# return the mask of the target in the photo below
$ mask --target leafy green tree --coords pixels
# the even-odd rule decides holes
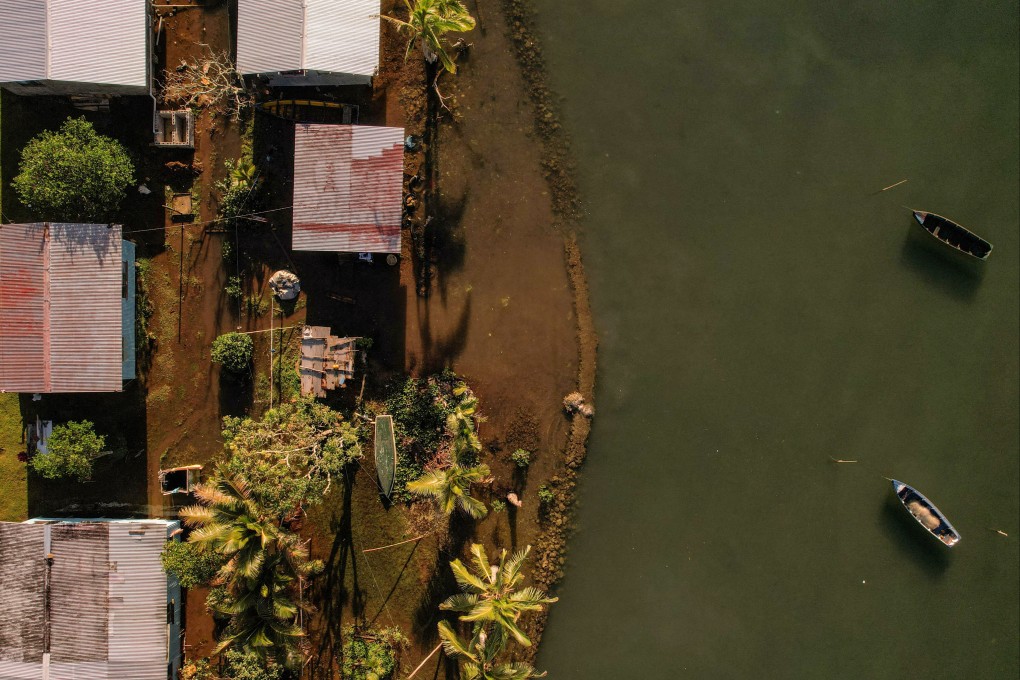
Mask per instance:
[[[106,444],[105,437],[95,433],[93,424],[89,421],[72,421],[54,426],[46,444],[47,452],[34,455],[29,463],[35,472],[48,479],[73,478],[83,482],[91,478],[93,462],[100,454]]]
[[[470,496],[470,488],[472,484],[480,482],[486,478],[491,471],[484,463],[474,467],[462,467],[455,464],[446,468],[427,472],[418,479],[407,483],[407,489],[414,494],[435,498],[444,512],[449,515],[458,507],[472,518],[479,519],[488,514],[485,505],[479,500]]]
[[[161,555],[161,562],[164,572],[174,575],[182,587],[191,588],[210,583],[216,576],[223,564],[223,560],[219,553],[204,548],[194,543],[168,540]]]
[[[407,21],[385,16],[381,17],[394,25],[402,33],[408,37],[408,43],[405,53],[405,60],[409,55],[416,41],[420,41],[423,54],[427,62],[434,63],[438,60],[448,72],[456,73],[456,65],[445,49],[444,38],[446,33],[471,31],[477,23],[460,0],[413,0],[403,0],[408,12]]]
[[[133,183],[134,169],[127,150],[116,140],[98,134],[90,122],[83,117],[66,119],[59,131],[44,131],[31,140],[22,151],[20,171],[11,183],[21,201],[42,220],[73,222],[102,222],[110,218],[118,209],[128,187]]]
[[[230,474],[244,476],[251,494],[260,508],[272,516],[282,518],[297,512],[303,507],[321,502],[334,478],[341,474],[346,466],[363,457],[358,431],[337,412],[311,399],[302,399],[295,403],[286,403],[266,412],[261,419],[226,417],[223,421],[223,435],[228,456],[223,468]]]
[[[253,357],[253,341],[249,334],[231,332],[219,336],[213,341],[211,355],[213,361],[222,365],[224,369],[232,373],[241,374],[247,372]]]

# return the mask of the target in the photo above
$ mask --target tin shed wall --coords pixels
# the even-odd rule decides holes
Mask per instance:
[[[140,91],[147,87],[147,36],[148,26],[147,3],[141,0],[105,0],[101,2],[83,3],[79,0],[49,0],[49,79],[56,80],[138,87]]]
[[[47,329],[46,304],[44,298],[45,250],[41,235],[41,225],[33,224],[0,225],[0,389],[11,392],[33,392],[46,390],[48,353],[44,340]]]

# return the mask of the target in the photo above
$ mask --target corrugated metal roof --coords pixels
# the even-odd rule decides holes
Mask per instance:
[[[177,526],[176,522],[149,520],[104,522],[96,521],[38,524],[0,523],[0,573],[4,587],[0,589],[0,678],[42,678],[45,619],[44,607],[46,559],[46,531],[50,534],[49,550],[55,555],[50,573],[50,680],[161,680],[167,677],[167,578],[158,559],[170,528]]]
[[[378,0],[238,0],[237,58],[238,70],[244,74],[307,70],[368,76],[375,75],[379,62],[380,16],[381,7]]]
[[[404,130],[400,128],[334,125],[299,124],[295,126],[295,144],[292,248],[296,250],[351,252],[399,253],[402,209],[403,155]]]
[[[107,392],[122,390],[121,227],[108,225],[35,223],[0,226],[0,389],[13,392]]]
[[[47,44],[46,27],[46,3],[29,0],[6,0],[0,3],[0,82],[27,80],[38,80],[47,78],[46,49]]]
[[[65,81],[145,88],[147,84],[147,36],[148,24],[147,3],[137,0],[105,0],[85,6],[78,0],[3,0],[0,4],[0,82],[35,80]]]

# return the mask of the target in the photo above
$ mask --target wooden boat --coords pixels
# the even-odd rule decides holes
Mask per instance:
[[[380,415],[375,418],[375,458],[381,494],[388,499],[393,490],[397,460],[397,455],[392,417],[388,415]]]
[[[958,224],[944,217],[931,213],[913,210],[913,215],[915,219],[926,232],[944,244],[968,256],[981,260],[987,259],[993,247],[990,243]]]
[[[891,480],[895,493],[903,505],[926,530],[949,547],[955,546],[961,539],[960,535],[935,505],[930,502],[925,496],[912,487],[897,480]]]

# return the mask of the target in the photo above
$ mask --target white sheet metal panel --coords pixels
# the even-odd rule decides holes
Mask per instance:
[[[303,69],[369,76],[376,75],[379,61],[380,27],[380,0],[306,0],[305,11],[305,43]]]
[[[0,0],[0,82],[38,80],[47,78],[46,58],[47,54],[47,30],[46,2],[39,0]]]
[[[122,278],[121,253],[122,235],[120,226],[73,224],[51,224],[49,253],[50,275],[49,363],[51,392],[107,392],[122,390],[122,317],[121,300]]]
[[[168,643],[167,634],[167,577],[161,566],[160,557],[167,535],[167,523],[138,521],[130,523],[110,523],[109,557],[112,565],[109,574],[110,607],[109,612],[109,658],[110,677],[125,678],[155,678],[166,677]]]
[[[103,0],[99,2],[83,3],[79,0],[49,0],[49,79],[53,80],[147,87],[147,0]]]
[[[120,226],[81,224],[54,224],[37,223],[0,226],[0,389],[15,392],[108,392],[121,390],[123,368],[121,290],[122,275],[121,260],[122,239]]]
[[[399,253],[402,206],[404,132],[402,128],[336,125],[299,124],[295,126],[295,144],[292,248],[297,250],[344,252]]]
[[[79,0],[1,0],[0,5],[0,82],[42,80],[110,85],[119,88],[136,88],[141,93],[147,86],[147,49],[148,11],[146,0],[105,0],[101,2],[83,3]]]
[[[80,664],[89,664],[90,674],[76,672],[75,678],[104,678],[101,668],[107,660],[109,590],[107,580],[110,564],[108,553],[109,536],[107,523],[61,523],[47,526],[51,532],[51,548],[54,558],[50,574],[50,649],[51,677],[60,678],[62,674],[53,675],[54,665],[60,665],[71,670]]]
[[[303,69],[303,42],[304,10],[302,0],[238,0],[237,39],[237,70],[243,74],[269,73]],[[339,0],[339,4],[347,0]]]
[[[0,389],[11,392],[33,392],[45,389],[47,381],[47,349],[43,341],[47,319],[44,310],[44,244],[40,234],[41,224],[11,224],[0,226]]]

